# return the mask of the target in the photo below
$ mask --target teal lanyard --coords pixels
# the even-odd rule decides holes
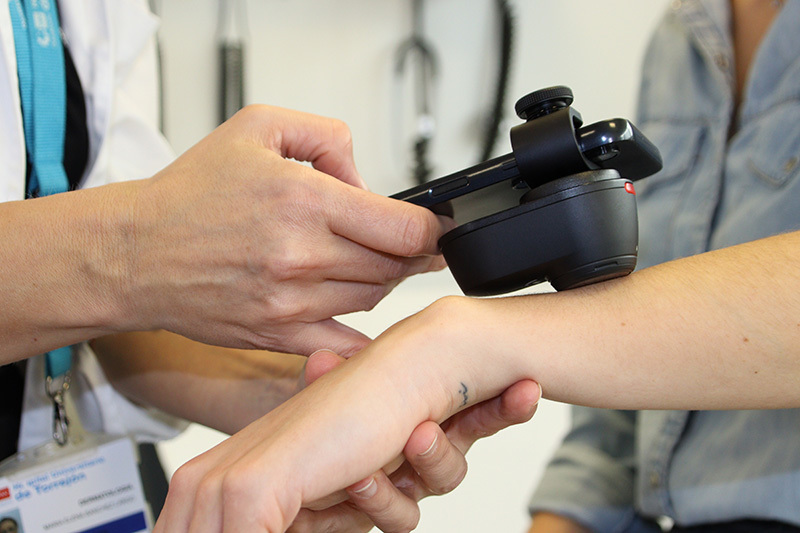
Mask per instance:
[[[69,183],[62,163],[66,128],[66,86],[65,63],[56,0],[8,0],[14,36],[26,148],[31,166],[31,174],[28,187],[29,196],[44,196],[64,192],[69,189]],[[46,373],[49,394],[52,380],[59,380],[63,385],[54,394],[57,408],[64,391],[68,388],[68,373],[71,366],[72,347],[64,347],[46,353]],[[66,430],[66,419],[62,424]]]
[[[26,144],[32,166],[29,193],[41,196],[67,191],[69,186],[62,162],[66,123],[66,82],[64,53],[60,33],[60,27],[55,0],[10,0],[9,4],[17,56],[18,74]]]

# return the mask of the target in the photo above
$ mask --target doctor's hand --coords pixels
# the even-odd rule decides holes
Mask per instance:
[[[365,336],[333,320],[333,316],[372,308],[404,277],[445,266],[437,251],[437,240],[451,223],[425,209],[368,192],[354,165],[349,129],[338,121],[266,106],[248,106],[151,179],[137,182],[125,252],[131,259],[123,289],[131,323],[122,329],[136,330],[166,329],[205,343],[244,348],[262,348],[308,355],[323,345],[345,355],[354,353],[368,341]],[[296,162],[309,161],[314,168]]]
[[[428,496],[447,494],[457,487],[466,476],[467,466],[465,454],[478,439],[490,436],[508,427],[529,421],[535,413],[541,392],[538,384],[530,380],[523,380],[512,385],[499,396],[478,404],[458,413],[440,425],[430,421],[421,423],[411,435],[403,451],[404,460],[399,467],[390,466],[347,488],[345,494],[333,495],[328,502],[329,507],[319,504],[300,510],[288,533],[342,533],[367,532],[375,526],[386,533],[412,531],[418,524],[420,512],[417,502]],[[309,357],[305,371],[305,383],[310,384],[319,377],[347,360],[327,350],[321,350]]]

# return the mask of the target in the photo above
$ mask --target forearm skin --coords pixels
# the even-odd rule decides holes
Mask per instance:
[[[162,331],[124,333],[94,339],[91,344],[106,374],[117,389],[133,400],[157,408],[174,415],[231,434],[262,416],[299,391],[302,386],[302,375],[306,358],[295,355],[262,351],[231,349],[202,344],[173,333]]]
[[[519,372],[504,379],[533,378],[541,384],[547,398],[575,404],[622,409],[741,409],[800,407],[800,304],[800,232],[778,236],[645,269],[621,279],[562,293],[474,301],[484,324],[473,340],[478,353],[492,348],[503,366]],[[464,358],[474,364],[474,355]]]
[[[126,295],[130,281],[129,260],[132,243],[132,207],[138,186],[136,182],[58,194],[42,198],[0,204],[0,266],[0,292],[2,299],[0,306],[0,363],[8,363],[100,335],[134,327],[131,317],[137,316],[128,306]]]

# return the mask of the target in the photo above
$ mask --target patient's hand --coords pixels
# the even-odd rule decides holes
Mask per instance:
[[[416,527],[421,513],[416,502],[428,496],[446,494],[456,488],[466,475],[467,465],[464,455],[475,441],[513,425],[529,421],[535,412],[540,395],[540,388],[534,381],[524,380],[514,384],[499,396],[476,405],[453,416],[440,426],[432,421],[423,422],[413,432],[403,451],[404,461],[397,467],[398,462],[347,488],[346,492],[316,503],[312,508],[303,508],[288,531],[292,533],[368,531],[376,526],[384,532],[409,531]],[[309,384],[346,360],[330,351],[318,351],[309,358],[305,373],[305,381]]]
[[[343,365],[337,367],[276,408],[211,449],[183,465],[172,477],[169,493],[153,533],[176,532],[248,531],[273,532],[288,531],[303,508],[319,509],[320,500],[343,489],[358,489],[360,481],[409,450],[409,440],[418,452],[431,442],[414,444],[412,436],[425,421],[445,422],[451,417],[464,427],[465,439],[478,428],[484,435],[494,429],[486,422],[494,417],[465,412],[485,401],[504,403],[503,396],[510,385],[535,375],[515,361],[507,365],[508,355],[476,342],[468,329],[480,319],[482,306],[467,298],[447,297],[392,326]],[[407,494],[417,497],[418,490],[406,486]]]

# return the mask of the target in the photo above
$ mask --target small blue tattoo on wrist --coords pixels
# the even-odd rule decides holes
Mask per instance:
[[[461,382],[461,389],[458,391],[462,394],[463,398],[463,401],[461,405],[462,407],[468,404],[468,388],[465,383]]]

